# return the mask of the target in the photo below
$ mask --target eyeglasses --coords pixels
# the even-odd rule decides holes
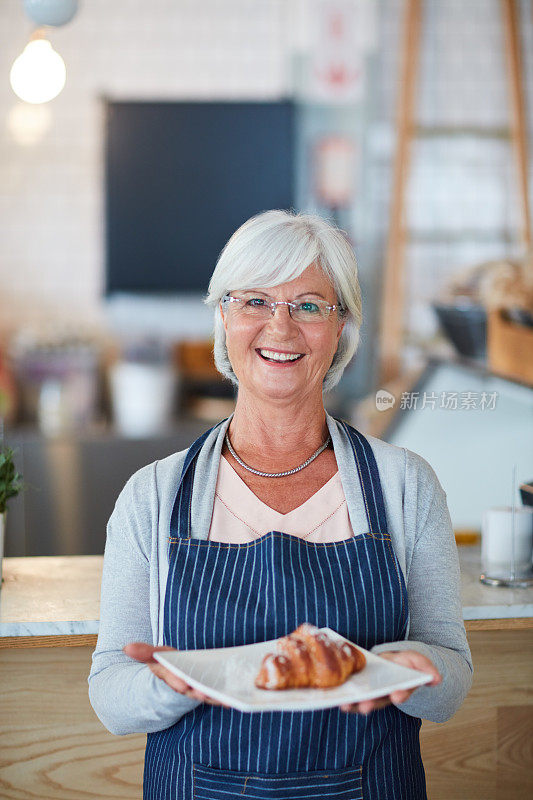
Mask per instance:
[[[327,320],[331,313],[338,309],[340,314],[344,314],[344,309],[339,304],[331,305],[320,299],[305,299],[297,302],[283,301],[276,301],[267,296],[260,296],[255,293],[242,293],[234,296],[227,294],[221,300],[223,307],[231,313],[253,320],[267,320],[270,315],[274,316],[277,305],[287,305],[290,316],[293,320],[300,323],[319,323]]]

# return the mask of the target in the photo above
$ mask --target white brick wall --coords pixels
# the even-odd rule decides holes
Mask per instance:
[[[50,126],[39,142],[27,146],[16,142],[8,127],[8,120],[19,102],[7,82],[10,66],[27,41],[33,25],[25,15],[21,0],[3,0],[0,4],[0,333],[19,321],[45,317],[51,314],[93,322],[101,318],[103,274],[103,143],[102,96],[118,99],[194,99],[276,98],[287,93],[288,74],[284,0],[85,0],[71,24],[50,31],[50,39],[67,64],[67,84],[60,96],[47,105]]]

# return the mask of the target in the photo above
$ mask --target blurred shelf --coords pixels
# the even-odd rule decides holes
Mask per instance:
[[[127,441],[135,442],[165,440],[177,436],[181,436],[188,431],[194,434],[199,427],[205,430],[207,423],[203,420],[193,416],[183,415],[167,428],[158,432],[145,437],[129,437],[124,435],[112,424],[104,422],[95,424],[89,427],[71,430],[54,436],[44,434],[37,426],[29,424],[16,426],[6,429],[4,433],[6,444],[11,446],[36,442],[81,443]]]
[[[10,503],[6,534],[6,556],[89,555],[103,553],[107,523],[119,495],[128,479],[140,468],[185,449],[206,430],[212,426],[212,422],[184,418],[169,430],[141,439],[127,438],[111,427],[82,431],[55,438],[46,437],[36,428],[6,431],[6,443],[15,448],[15,462],[24,479],[26,489]]]
[[[435,244],[451,244],[467,242],[503,242],[507,244],[516,244],[518,233],[506,230],[480,231],[471,230],[430,232],[418,231],[412,229],[403,232],[404,239],[408,242],[415,242]]]
[[[431,125],[417,125],[412,128],[411,135],[420,138],[479,138],[491,140],[500,140],[507,141],[511,139],[511,132],[509,128],[496,126],[469,126]]]

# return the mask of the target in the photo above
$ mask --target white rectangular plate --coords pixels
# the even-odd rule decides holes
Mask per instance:
[[[255,688],[254,681],[264,656],[276,650],[276,639],[242,646],[199,650],[163,651],[154,653],[154,657],[164,666],[195,688],[213,698],[242,711],[306,711],[332,707],[347,703],[352,703],[387,695],[396,690],[413,688],[430,682],[433,676],[390,662],[360,647],[367,660],[366,666],[362,671],[351,676],[340,686],[323,689],[304,688],[279,690],[267,690]],[[326,627],[320,629],[339,641],[349,641],[331,629]]]

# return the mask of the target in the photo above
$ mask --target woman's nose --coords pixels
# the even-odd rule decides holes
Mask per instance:
[[[286,303],[280,300],[274,307],[270,306],[270,316],[272,320],[283,323],[288,322],[295,324],[293,319],[290,313],[290,306]]]
[[[298,331],[298,326],[292,318],[289,311],[289,306],[283,303],[282,303],[275,306],[273,312],[270,316],[268,323],[271,328],[280,329],[286,329],[288,328],[292,330],[297,329]]]

